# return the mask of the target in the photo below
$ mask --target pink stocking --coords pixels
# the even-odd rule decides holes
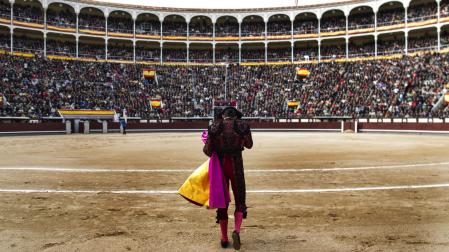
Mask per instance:
[[[220,227],[221,231],[221,240],[224,241],[228,241],[227,228],[228,230],[228,220],[219,220]]]
[[[240,229],[243,219],[243,213],[241,212],[235,212],[234,216],[235,218],[235,231],[238,233],[240,233]]]

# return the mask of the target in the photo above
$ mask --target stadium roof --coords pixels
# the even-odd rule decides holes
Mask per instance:
[[[287,7],[298,6],[302,7],[312,5],[322,4],[347,2],[352,2],[349,0],[296,0],[226,0],[165,0],[163,1],[157,0],[95,0],[98,2],[121,4],[137,5],[151,7],[173,8],[212,9],[240,9],[263,8],[272,8]]]

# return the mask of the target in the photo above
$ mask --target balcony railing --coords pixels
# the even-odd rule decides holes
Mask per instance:
[[[32,18],[28,17],[14,16],[14,20],[23,22],[39,24],[44,24],[44,22],[43,18],[41,19]]]
[[[374,28],[374,23],[372,24],[353,24],[348,26],[348,30],[352,30],[365,29]]]
[[[61,27],[67,28],[71,28],[76,29],[76,23],[71,23],[63,21],[51,21],[47,20],[47,25]]]
[[[79,25],[79,29],[82,30],[82,29],[89,30],[104,32],[105,31],[105,27],[103,26],[99,26],[83,25]]]
[[[423,21],[431,19],[435,19],[439,16],[436,13],[435,14],[427,15],[423,16],[411,17],[408,18],[408,22],[416,22]]]

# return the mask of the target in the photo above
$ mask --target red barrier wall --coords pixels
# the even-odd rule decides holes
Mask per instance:
[[[38,123],[34,124],[24,123],[0,123],[0,132],[9,132],[30,131],[65,131],[65,124],[64,124],[60,122],[47,122],[43,123]]]
[[[448,131],[449,133],[449,123],[358,123],[358,129],[361,130],[392,130],[396,131],[400,130],[421,131]]]
[[[397,131],[447,131],[449,134],[449,123],[358,123],[358,129],[362,131],[364,130]],[[286,123],[262,122],[252,121],[250,124],[252,129],[295,130],[340,130],[341,122],[318,122],[296,123]],[[21,123],[0,123],[0,133],[8,133],[15,132],[19,133],[26,132],[33,132],[58,131],[65,132],[65,124],[61,122],[46,122],[37,124]],[[196,122],[184,122],[162,123],[128,123],[128,130],[148,130],[150,131],[155,129],[162,130],[166,129],[169,130],[198,129],[198,130],[207,129],[208,123],[204,121]],[[91,120],[90,129],[102,130],[102,124]],[[355,123],[351,122],[344,122],[344,130],[350,129],[354,130]],[[120,123],[108,123],[108,128],[115,130],[120,129]],[[81,122],[80,127],[80,131],[82,134],[83,125]]]

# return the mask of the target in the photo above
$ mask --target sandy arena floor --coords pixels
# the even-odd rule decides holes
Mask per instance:
[[[248,197],[249,214],[242,227],[242,251],[449,251],[449,140],[447,136],[319,133],[253,133],[255,144],[253,150],[244,152]],[[121,134],[98,135],[0,137],[0,251],[224,251],[219,246],[219,229],[215,222],[215,212],[194,206],[172,192],[180,186],[193,169],[205,161],[199,133]],[[135,193],[144,189],[146,193]]]

